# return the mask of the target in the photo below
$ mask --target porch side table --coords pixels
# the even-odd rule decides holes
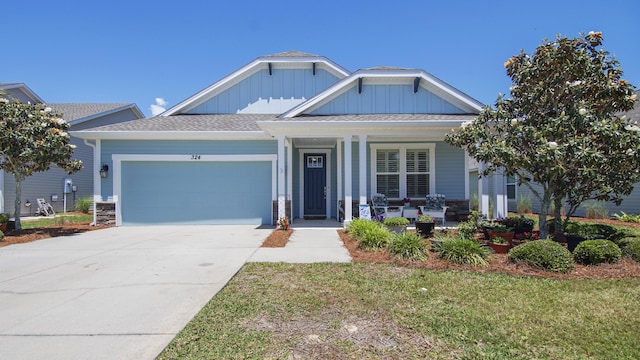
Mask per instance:
[[[405,207],[403,210],[403,217],[408,219],[413,222],[417,221],[418,215],[418,209],[416,208],[410,208]]]

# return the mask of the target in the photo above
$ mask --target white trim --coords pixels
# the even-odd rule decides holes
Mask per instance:
[[[377,143],[370,145],[371,157],[370,167],[371,181],[370,180],[372,193],[377,192],[376,160],[377,156],[376,151],[381,149],[392,150],[398,149],[400,152],[400,166],[399,173],[402,178],[403,173],[406,177],[406,150],[410,149],[429,150],[429,193],[432,195],[437,193],[436,189],[435,156],[436,143],[411,143],[393,144]],[[406,178],[400,180],[400,199],[407,196],[406,193]]]
[[[287,186],[286,192],[287,196],[286,199],[291,202],[291,208],[293,211],[293,204],[292,183],[293,179],[292,178],[292,166],[293,162],[292,157],[292,143],[290,139],[288,139],[285,144],[286,148],[287,158],[286,166]],[[294,219],[289,219],[290,222]],[[293,218],[293,213],[292,216]]]
[[[286,218],[286,205],[285,201],[286,197],[286,169],[285,140],[286,140],[284,135],[279,135],[277,138],[277,165],[278,169],[277,184],[277,195],[278,203],[277,207],[278,215],[278,219]]]
[[[304,172],[305,164],[304,153],[310,153],[325,154],[326,160],[325,169],[327,193],[325,201],[326,203],[326,216],[328,219],[332,217],[331,208],[332,189],[331,186],[331,149],[303,148],[298,149],[299,153],[299,212],[303,218],[304,216]]]
[[[101,178],[99,174],[99,170],[101,165],[101,140],[99,139],[95,140],[95,144],[91,144],[88,139],[84,139],[84,144],[92,148],[93,150],[93,167],[92,171],[93,193],[93,224],[97,226],[97,217],[96,204],[98,201],[102,201],[101,190]]]
[[[99,138],[105,140],[273,140],[273,138],[262,131],[85,131],[69,131],[72,136],[84,139],[95,139]]]
[[[204,154],[200,155],[190,154],[112,154],[113,168],[113,192],[114,201],[118,202],[121,197],[122,186],[121,171],[122,162],[131,161],[162,162],[243,162],[267,161],[272,163],[272,201],[277,199],[277,155],[273,154],[253,154],[231,155],[208,155]],[[116,226],[122,225],[122,216],[120,203],[116,207]],[[192,158],[197,155],[197,159]],[[271,204],[268,205],[272,208]]]
[[[367,169],[366,165],[367,161],[367,151],[366,147],[367,141],[367,135],[362,134],[358,136],[359,146],[359,205],[367,204]]]
[[[343,161],[342,156],[343,158],[343,149],[342,142],[339,138],[336,145],[337,157],[337,187],[336,192],[337,190],[336,201],[336,209],[338,209],[338,212],[336,216],[337,221],[340,221],[339,214],[339,203],[343,196],[343,188],[342,175],[343,171],[342,167]],[[346,203],[345,206],[346,208]]]
[[[348,76],[349,72],[327,58],[320,56],[297,57],[277,56],[265,56],[258,58],[227,76],[218,81],[162,113],[160,116],[169,116],[197,106],[262,69],[267,68],[269,63],[276,64],[283,64],[306,63],[310,68],[314,62],[321,67],[339,78]]]
[[[345,205],[344,209],[345,215],[344,222],[344,226],[347,226],[352,220],[353,215],[352,212],[352,197],[353,199],[352,190],[353,192],[352,177],[353,170],[352,167],[352,159],[353,155],[352,146],[352,135],[345,135],[344,138],[344,166],[345,170],[344,177],[344,195]]]

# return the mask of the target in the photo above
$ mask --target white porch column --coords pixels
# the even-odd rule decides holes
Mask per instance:
[[[467,151],[465,151],[464,162],[464,176],[465,182],[464,180],[465,186],[465,199],[470,199],[470,193],[469,172],[469,155]]]
[[[5,195],[4,188],[4,175],[5,175],[4,171],[0,169],[0,213],[4,213],[5,212],[4,201],[4,193]]]
[[[478,178],[479,200],[479,208],[481,213],[488,219],[492,218],[494,214],[489,214],[489,185],[488,178],[482,176]],[[479,165],[478,171],[480,175],[486,168],[486,164],[482,161]]]
[[[366,157],[367,159],[366,143],[367,135],[359,135],[359,205],[367,204],[367,168]]]
[[[502,218],[508,216],[508,204],[507,193],[506,176],[503,171],[498,171],[494,173],[494,194],[495,214],[496,218]]]
[[[345,202],[345,210],[344,208],[345,215],[344,224],[347,225],[352,219],[352,175],[353,171],[352,166],[352,135],[348,135],[344,137],[344,149],[345,159],[344,164],[345,172],[344,176],[345,180],[344,188]]]
[[[342,160],[343,153],[342,146],[342,141],[337,141],[337,170],[337,195],[336,197],[338,201],[337,207],[339,210],[339,203],[343,198],[343,193],[342,172],[343,174],[342,165],[343,161]],[[338,210],[337,219],[340,223],[340,213]]]
[[[287,195],[286,199],[290,201],[291,205],[291,217],[290,222],[293,221],[294,214],[293,213],[293,205],[292,188],[293,190],[292,183],[292,166],[293,162],[292,157],[292,153],[293,149],[291,140],[286,140],[287,155],[286,172],[287,178],[287,182],[286,191]]]
[[[278,166],[277,183],[278,219],[282,218],[286,216],[285,201],[285,179],[286,181],[285,172],[286,165],[285,150],[285,135],[279,135],[277,139],[278,139],[278,147],[277,162]]]

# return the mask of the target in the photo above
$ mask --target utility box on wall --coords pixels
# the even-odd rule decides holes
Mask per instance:
[[[69,178],[65,178],[63,182],[63,193],[67,194],[72,193],[73,189],[73,180]]]

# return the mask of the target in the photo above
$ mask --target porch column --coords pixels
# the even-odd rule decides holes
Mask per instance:
[[[337,206],[339,210],[339,203],[343,198],[343,193],[342,172],[343,174],[342,165],[343,161],[342,160],[343,153],[342,146],[342,142],[338,140],[336,148],[337,148],[337,193],[336,197],[338,201]],[[338,222],[340,222],[340,211],[338,211],[337,218]]]
[[[347,134],[344,138],[344,150],[345,158],[344,165],[345,171],[344,175],[345,181],[344,187],[345,203],[345,217],[344,221],[345,227],[352,219],[352,175],[353,171],[352,166],[352,136]]]
[[[1,168],[0,171],[0,213],[4,213],[5,212],[4,203],[4,172]]]
[[[285,151],[285,135],[279,135],[277,139],[278,139],[278,146],[277,165],[278,169],[277,180],[278,219],[286,217],[285,200],[285,170],[286,166]]]
[[[469,155],[467,151],[465,151],[464,154],[464,176],[465,182],[464,180],[465,186],[465,199],[470,199],[470,193],[469,172]]]
[[[487,178],[481,175],[478,180],[479,198],[479,209],[482,214],[488,219],[492,218],[494,214],[489,214],[489,183]],[[486,164],[483,162],[479,162],[479,176],[486,168]]]
[[[498,171],[494,173],[494,195],[495,213],[496,218],[500,218],[508,216],[507,207],[508,206],[507,195],[506,176],[504,171]]]
[[[291,139],[286,141],[287,154],[286,173],[287,177],[286,194],[287,194],[286,199],[290,201],[291,213],[291,219],[288,220],[292,223],[294,215],[293,208],[292,188],[293,190],[292,183],[292,166],[293,162],[292,157],[293,148]]]
[[[367,135],[359,135],[359,205],[367,204],[367,167],[366,161],[367,157],[366,144]]]

